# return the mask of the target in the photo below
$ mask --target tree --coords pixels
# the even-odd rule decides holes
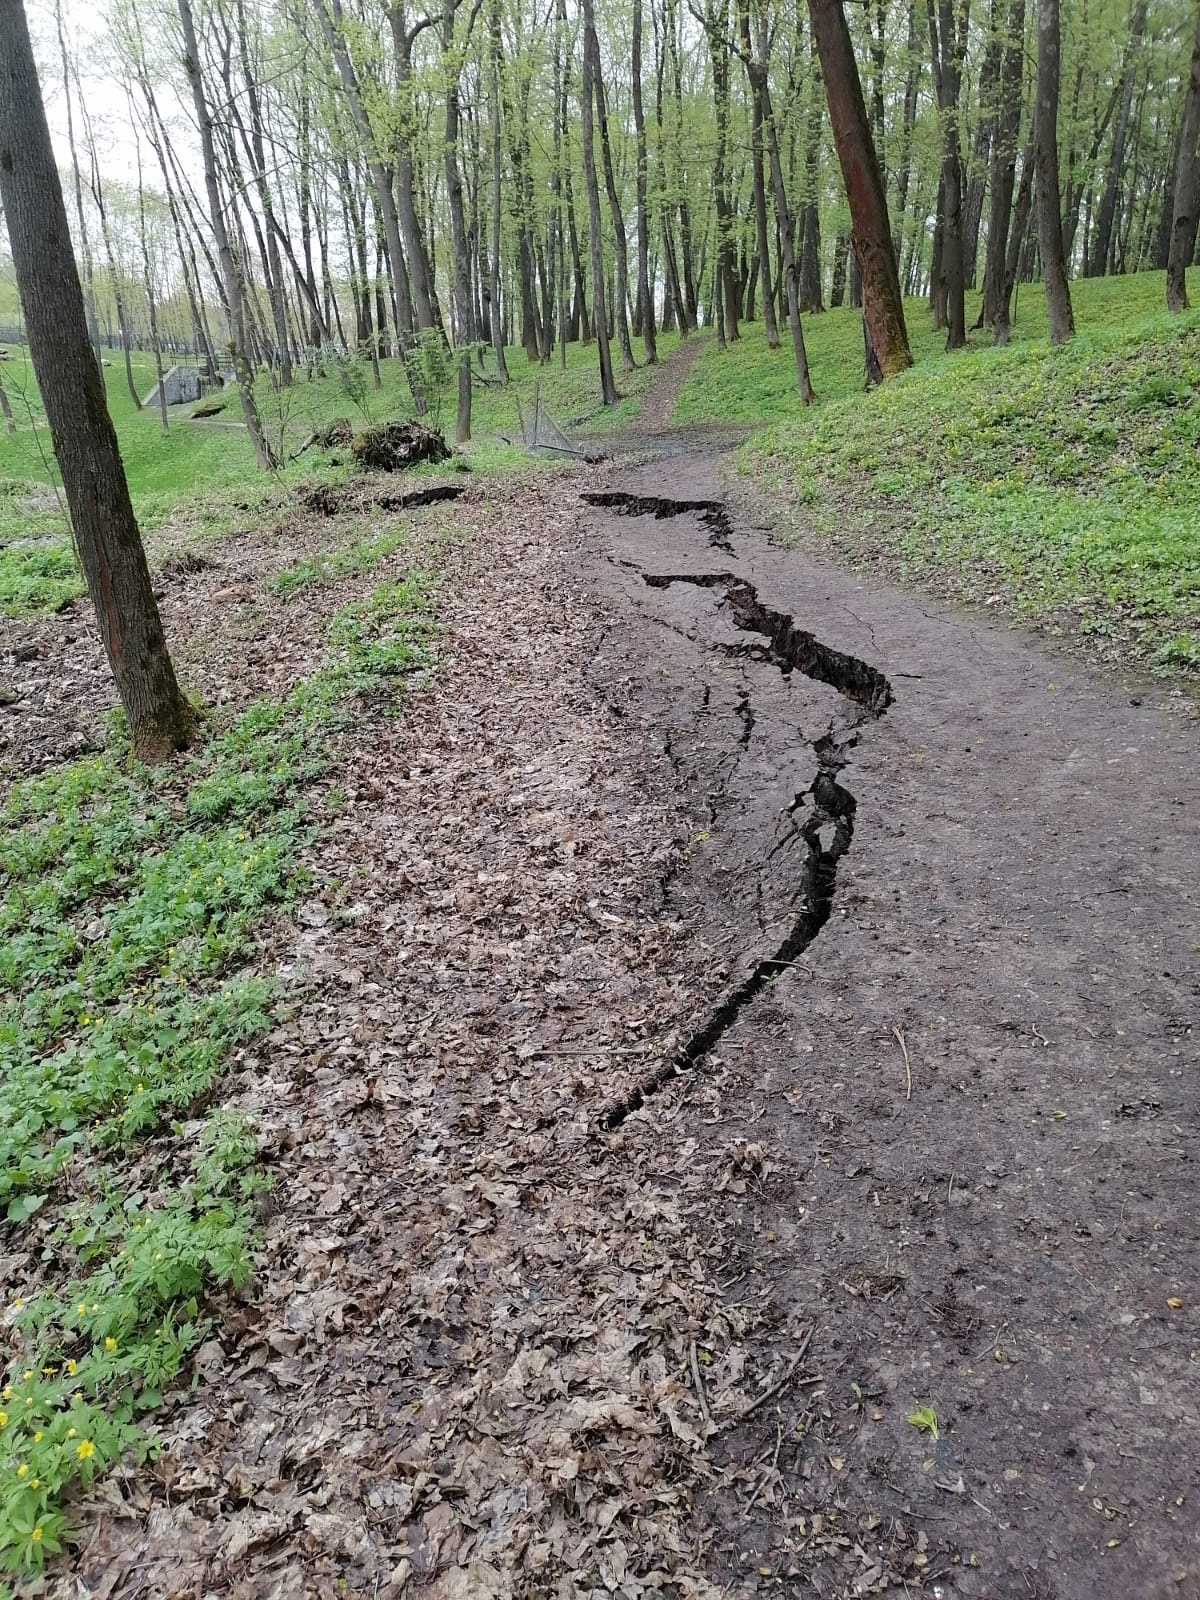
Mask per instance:
[[[218,253],[229,323],[231,355],[243,416],[260,468],[275,469],[277,461],[263,430],[254,393],[254,378],[247,351],[246,322],[242,273],[230,241],[218,179],[212,119],[208,107],[191,4],[191,0],[177,0],[184,46],[184,65],[191,87],[199,130],[210,222]]]
[[[1196,15],[1196,32],[1182,114],[1174,192],[1173,213],[1167,267],[1167,304],[1170,311],[1177,313],[1187,309],[1189,304],[1186,285],[1186,271],[1193,255],[1197,230],[1197,213],[1200,208],[1200,59],[1200,0],[1194,0]]]
[[[38,82],[22,0],[0,0],[0,191],[25,318],[31,356],[64,485],[78,553],[108,659],[126,716],[135,755],[156,762],[188,746],[195,734],[195,714],[179,688],[167,646],[98,365],[91,346],[82,292]]]
[[[1038,41],[1035,122],[1036,138],[1038,235],[1045,279],[1051,344],[1061,344],[1074,335],[1074,323],[1067,276],[1062,230],[1057,135],[1060,65],[1060,27],[1059,0],[1038,0]]]
[[[928,0],[928,17],[934,78],[942,137],[941,204],[939,211],[942,230],[941,269],[947,328],[946,350],[959,349],[966,344],[962,166],[959,127],[962,70],[966,47],[968,14],[967,0],[962,0],[956,11],[954,0]]]
[[[864,317],[881,374],[885,379],[912,365],[883,179],[869,126],[861,84],[841,0],[808,0],[808,9],[821,64],[832,130],[850,207],[852,225],[851,244],[862,276]]]
[[[595,28],[593,0],[583,0],[584,35],[582,54],[581,97],[582,120],[582,152],[585,182],[588,197],[594,328],[597,342],[601,380],[602,403],[606,406],[616,404],[619,398],[613,376],[605,307],[601,209],[594,146],[592,66],[599,47],[594,50]]]

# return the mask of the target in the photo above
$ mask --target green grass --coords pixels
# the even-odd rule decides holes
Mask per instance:
[[[795,394],[790,351],[767,352],[756,327],[725,354],[706,349],[678,397],[676,421],[730,419],[770,422],[742,450],[738,467],[782,507],[782,536],[814,535],[843,560],[884,563],[899,576],[977,601],[998,599],[1015,614],[1094,641],[1106,655],[1167,670],[1200,670],[1200,355],[1200,311],[1172,319],[1164,311],[1161,273],[1073,284],[1078,336],[1057,351],[1048,344],[1041,286],[1021,286],[1012,346],[999,351],[977,334],[969,350],[947,355],[922,302],[909,302],[908,319],[917,365],[869,395],[862,391],[861,323],[848,309],[806,319],[805,327],[818,404],[806,411]]]
[[[105,371],[107,391],[137,515],[155,557],[229,534],[251,521],[261,521],[288,499],[296,484],[310,479],[345,477],[347,452],[309,451],[275,477],[258,471],[245,430],[226,424],[240,415],[234,397],[218,420],[190,421],[190,406],[173,409],[170,433],[163,437],[157,410],[134,410],[119,353],[110,351],[111,364]],[[0,615],[17,616],[49,611],[83,592],[66,525],[52,488],[57,479],[48,433],[25,350],[15,346],[2,374],[20,427],[15,437],[0,433]],[[558,457],[531,458],[523,448],[518,403],[530,414],[536,389],[556,421],[594,433],[629,423],[653,371],[641,367],[620,379],[621,403],[607,410],[599,405],[595,346],[569,347],[567,367],[530,365],[522,350],[508,350],[509,388],[477,383],[473,398],[473,438],[464,455],[476,476],[544,469],[561,463]],[[271,441],[284,457],[295,452],[314,429],[344,414],[365,422],[337,374],[309,379],[301,373],[290,389],[279,392],[260,382],[260,408]],[[373,421],[411,413],[411,396],[399,362],[381,362],[381,389],[360,388],[365,411]],[[436,391],[432,419],[451,434],[454,426],[453,376]],[[148,394],[155,381],[152,357],[135,354],[133,364],[138,392]],[[676,341],[667,335],[659,343],[664,359]]]
[[[256,942],[265,919],[292,903],[306,883],[301,850],[318,828],[307,793],[335,758],[334,736],[360,703],[428,662],[432,619],[429,581],[416,570],[343,607],[331,620],[323,666],[280,704],[257,703],[181,762],[155,771],[133,765],[118,725],[106,751],[13,787],[0,819],[0,1252],[30,1261],[26,1286],[10,1279],[3,1317],[8,1358],[0,1398],[0,1569],[37,1570],[68,1531],[63,1497],[123,1456],[149,1448],[143,1423],[205,1333],[205,1298],[250,1276],[254,1198],[263,1185],[253,1129],[230,1110],[208,1108],[235,1046],[265,1027],[288,997],[254,971]]]

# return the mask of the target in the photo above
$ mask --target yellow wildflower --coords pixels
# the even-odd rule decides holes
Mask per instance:
[[[82,1460],[86,1460],[92,1457],[95,1452],[94,1442],[86,1438],[81,1440],[77,1448],[77,1456]]]
[[[21,1463],[17,1469],[17,1477],[23,1479],[28,1476],[29,1470],[28,1465],[25,1463]]]
[[[112,1352],[116,1350],[117,1346],[117,1342],[113,1336],[106,1336],[104,1343],[106,1351]]]
[[[43,1537],[43,1531],[41,1527],[36,1527],[32,1530],[31,1537],[34,1542],[41,1542]]]
[[[0,1410],[0,1429],[7,1425],[8,1419],[8,1413]]]
[[[73,1359],[69,1359],[66,1363],[66,1370],[69,1375],[74,1376],[77,1370],[77,1362]]]
[[[69,1439],[77,1436],[77,1430],[73,1427],[68,1430],[67,1435]]]

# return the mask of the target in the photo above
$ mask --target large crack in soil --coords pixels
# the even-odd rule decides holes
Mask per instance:
[[[736,627],[764,638],[767,644],[755,654],[775,665],[785,678],[795,671],[834,689],[858,707],[858,715],[837,735],[831,729],[810,744],[819,765],[810,785],[797,793],[788,812],[792,818],[807,806],[808,814],[783,843],[799,842],[803,851],[794,899],[802,906],[779,945],[769,954],[759,958],[744,979],[725,994],[680,1047],[600,1116],[600,1127],[615,1130],[671,1080],[700,1065],[767,983],[789,969],[816,939],[833,911],[838,864],[853,840],[856,800],[839,779],[864,724],[883,715],[895,699],[887,676],[865,661],[823,643],[813,633],[797,626],[791,615],[765,606],[752,583],[730,572],[656,574],[640,572],[644,584],[661,590],[680,583],[723,592],[719,604],[729,606]],[[615,493],[584,495],[585,502],[628,515],[652,515],[657,519],[691,514],[710,530],[710,542],[731,549],[732,523],[725,505],[716,501],[680,501]],[[747,693],[737,707],[743,725],[739,745],[747,747],[755,724]]]
[[[581,497],[586,504],[612,511],[619,515],[636,516],[653,516],[657,521],[684,515],[693,515],[708,529],[710,545],[732,554],[733,523],[723,501],[707,499],[682,501],[662,497],[638,495],[622,491],[586,492]]]

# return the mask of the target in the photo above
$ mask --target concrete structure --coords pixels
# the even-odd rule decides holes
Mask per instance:
[[[162,380],[168,406],[193,403],[201,397],[203,385],[200,372],[197,367],[175,365],[166,371]],[[145,408],[159,405],[159,392],[157,384],[143,400]]]

